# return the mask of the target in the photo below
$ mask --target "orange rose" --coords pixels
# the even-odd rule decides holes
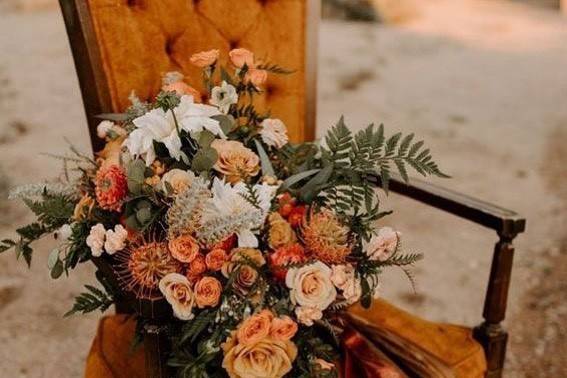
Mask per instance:
[[[248,265],[242,265],[236,273],[236,277],[234,278],[233,285],[236,291],[237,291],[243,295],[247,295],[256,282],[259,275],[256,269]]]
[[[208,306],[213,307],[218,305],[219,301],[222,291],[222,286],[219,280],[211,276],[207,276],[199,280],[195,286],[194,289],[195,300],[198,307],[203,308]]]
[[[192,282],[196,282],[207,269],[205,258],[202,254],[198,253],[194,260],[189,264],[186,275],[188,279]]]
[[[213,50],[204,51],[197,53],[193,54],[190,58],[190,62],[194,65],[198,67],[203,68],[209,66],[213,64],[218,60],[219,56],[219,49],[211,49]]]
[[[263,310],[262,311],[246,319],[239,327],[236,334],[239,344],[252,345],[268,337],[270,333],[271,325],[274,316],[270,310]]]
[[[245,64],[249,68],[254,68],[254,54],[250,51],[246,49],[242,48],[238,48],[230,51],[229,53],[229,57],[233,65],[238,68],[242,68]]]
[[[195,238],[189,235],[183,235],[173,239],[169,241],[168,246],[172,256],[176,259],[181,262],[187,263],[191,263],[195,259],[199,253],[199,247],[198,243]]]
[[[171,83],[163,86],[161,90],[172,92],[176,92],[180,96],[184,95],[188,95],[192,96],[195,103],[201,103],[202,99],[201,98],[201,94],[194,88],[182,81],[176,81],[178,82]]]
[[[220,271],[224,263],[228,260],[228,256],[224,250],[219,248],[215,248],[206,255],[205,261],[208,269],[212,271]]]
[[[265,70],[261,69],[251,68],[246,74],[244,78],[244,82],[253,84],[256,88],[258,88],[266,82],[268,76],[268,72]]]
[[[298,325],[291,318],[287,316],[282,317],[273,319],[272,322],[270,334],[275,340],[280,340],[285,341],[289,340],[294,337],[298,329]]]

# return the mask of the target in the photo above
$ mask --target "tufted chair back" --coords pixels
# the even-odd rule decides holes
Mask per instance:
[[[95,136],[96,114],[123,111],[129,106],[128,98],[132,90],[143,100],[151,99],[160,89],[162,75],[170,71],[178,71],[184,74],[189,84],[202,92],[203,88],[200,69],[190,65],[189,58],[193,53],[218,47],[225,58],[230,49],[240,47],[253,51],[258,58],[295,70],[293,75],[270,75],[263,96],[259,96],[256,104],[261,110],[269,110],[288,125],[291,139],[296,142],[313,139],[314,133],[317,22],[319,9],[319,0],[60,0],[76,64],[94,149],[101,147]]]

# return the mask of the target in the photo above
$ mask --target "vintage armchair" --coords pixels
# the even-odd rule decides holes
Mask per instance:
[[[265,97],[260,105],[273,110],[289,127],[292,141],[313,140],[315,133],[317,49],[317,35],[320,5],[317,0],[59,0],[62,10],[79,79],[93,150],[97,151],[103,146],[96,136],[97,114],[123,111],[129,104],[128,98],[132,89],[142,99],[148,99],[159,91],[163,73],[176,70],[195,80],[189,84],[201,90],[199,71],[189,63],[190,54],[219,46],[225,52],[236,47],[245,47],[270,60],[297,70],[294,75],[270,78],[265,89]],[[514,212],[413,178],[408,186],[395,177],[390,185],[392,191],[486,227],[496,232],[499,239],[495,246],[483,313],[484,321],[473,329],[466,329],[466,334],[482,352],[481,361],[475,360],[487,377],[501,377],[508,337],[500,322],[504,321],[514,252],[513,239],[525,230],[525,220]],[[145,342],[147,374],[153,377],[166,376],[161,356],[168,346],[159,326],[160,303],[137,302],[126,296],[116,305],[118,314],[132,311],[132,303],[141,311],[154,318],[155,322],[146,326]],[[406,328],[422,328],[436,347],[445,344],[450,350],[457,342],[453,330],[463,331],[462,327],[450,328],[421,320],[400,310],[381,300],[374,305],[383,307],[384,313],[394,314]],[[122,335],[133,331],[131,323],[128,330],[120,329],[120,321],[113,324],[110,332]],[[96,261],[97,266],[107,274],[113,275],[104,261]],[[388,321],[376,317],[377,326]],[[106,347],[99,341],[97,348]],[[87,376],[97,376],[89,372],[87,367]]]

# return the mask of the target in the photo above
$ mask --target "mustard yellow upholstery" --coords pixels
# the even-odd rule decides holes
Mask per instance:
[[[113,110],[122,111],[129,105],[128,96],[133,89],[141,99],[149,99],[160,90],[162,74],[171,71],[179,71],[186,75],[190,84],[202,92],[203,88],[200,70],[190,64],[189,59],[193,53],[218,47],[224,55],[232,48],[241,47],[251,50],[262,60],[272,62],[297,71],[291,75],[270,75],[265,88],[265,95],[256,103],[260,110],[269,110],[289,126],[291,140],[304,141],[305,97],[306,0],[88,0],[96,38],[101,52],[103,67],[109,87]]]

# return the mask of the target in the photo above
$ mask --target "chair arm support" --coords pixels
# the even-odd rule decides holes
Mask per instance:
[[[392,174],[392,178],[389,184],[389,190],[466,219],[496,231],[499,235],[504,236],[513,237],[525,230],[526,220],[515,212],[487,202],[415,178],[411,178],[409,183],[406,184],[399,175]],[[370,179],[378,186],[382,186],[379,176],[374,176]]]

